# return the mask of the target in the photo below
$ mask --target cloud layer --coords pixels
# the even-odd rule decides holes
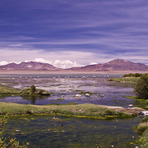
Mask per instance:
[[[132,1],[128,0],[121,1],[117,0],[77,0],[30,0],[21,1],[14,0],[12,1],[0,1],[0,64],[8,63],[12,61],[19,62],[23,61],[38,60],[51,63],[52,64],[59,67],[68,67],[86,65],[92,63],[103,63],[116,58],[121,58],[137,62],[148,64],[148,12],[148,2],[144,0],[136,0]]]
[[[125,54],[126,55],[118,54],[104,54],[103,52],[97,53],[90,52],[76,51],[55,51],[57,52],[42,50],[20,50],[10,49],[6,49],[4,50],[0,50],[0,56],[1,62],[0,60],[0,65],[4,65],[12,62],[19,63],[24,61],[26,62],[33,61],[37,62],[48,63],[60,68],[64,68],[77,67],[83,66],[91,64],[104,63],[112,60],[117,58],[121,58],[126,60],[130,60],[134,62],[136,62],[145,63],[147,60],[147,55],[140,55],[135,53],[133,57],[133,53],[129,53]]]

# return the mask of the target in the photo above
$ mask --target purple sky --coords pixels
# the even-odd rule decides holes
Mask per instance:
[[[56,66],[65,68],[75,66],[87,65],[91,63],[104,63],[117,58],[148,64],[148,1],[144,0],[1,0],[0,3],[0,64],[5,64],[13,61],[17,62],[34,60],[35,61],[51,63]]]

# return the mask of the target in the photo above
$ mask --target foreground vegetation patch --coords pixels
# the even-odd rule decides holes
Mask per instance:
[[[0,105],[0,114],[3,115],[7,114],[12,115],[32,114],[42,114],[57,115],[71,117],[87,118],[94,119],[104,119],[123,118],[127,118],[133,116],[130,114],[126,114],[122,112],[119,112],[113,109],[110,109],[104,106],[91,104],[87,104],[69,105],[45,105],[41,106],[37,105],[26,105],[11,103],[7,103],[1,102]]]

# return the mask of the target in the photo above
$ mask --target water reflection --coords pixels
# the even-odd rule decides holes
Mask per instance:
[[[65,148],[82,148],[80,147],[91,148],[89,147],[95,148],[99,147],[106,148],[111,148],[113,144],[113,146],[117,148],[134,148],[136,144],[135,145],[135,141],[139,136],[133,131],[133,126],[135,126],[140,122],[139,118],[132,119],[116,120],[94,120],[80,119],[72,118],[52,117],[44,116],[40,117],[30,116],[30,118],[23,119],[16,117],[10,118],[8,122],[4,127],[6,130],[4,136],[16,137],[20,142],[29,142],[32,148],[60,148],[58,147]]]
[[[57,104],[78,103],[78,104],[85,103],[90,103],[104,105],[115,105],[119,106],[128,107],[129,104],[133,104],[135,100],[128,99],[124,97],[127,96],[134,95],[132,86],[119,83],[109,82],[107,81],[108,77],[118,77],[121,75],[111,75],[107,76],[102,74],[89,74],[83,75],[85,74],[71,75],[64,74],[60,75],[10,75],[5,77],[1,75],[0,76],[0,83],[4,85],[9,86],[16,88],[23,89],[32,86],[33,83],[37,88],[46,90],[52,93],[50,97],[31,97],[23,97],[23,98],[19,96],[15,97],[14,96],[10,97],[1,97],[0,100],[2,102],[11,102],[25,104],[33,104],[40,105],[53,104],[53,103]],[[87,92],[91,93],[91,94],[90,98],[85,95]],[[75,97],[79,95],[80,97]]]
[[[49,97],[45,96],[36,96],[30,95],[32,96],[22,96],[23,99],[31,101],[31,104],[35,105],[37,100],[47,99]]]

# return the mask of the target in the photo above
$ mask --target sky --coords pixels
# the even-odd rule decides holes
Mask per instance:
[[[88,65],[98,63],[105,63],[117,58],[127,60],[138,63],[143,63],[148,65],[148,0],[0,0],[0,66],[12,62],[32,61],[49,63],[58,67],[65,68]]]

